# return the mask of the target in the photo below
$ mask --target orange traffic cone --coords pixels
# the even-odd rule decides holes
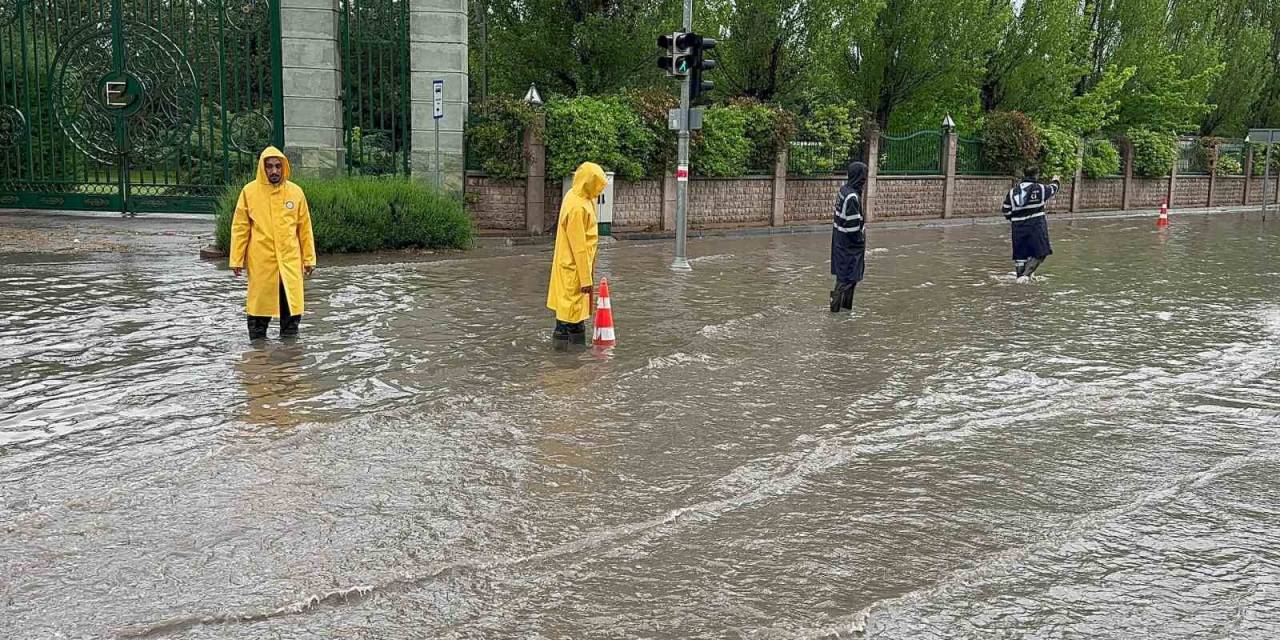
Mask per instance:
[[[1161,204],[1159,212],[1159,216],[1157,222],[1157,227],[1166,227],[1169,225],[1168,212],[1168,206],[1167,201]]]
[[[594,323],[594,346],[599,347],[613,347],[616,342],[608,284],[606,279],[602,279],[600,284],[598,297],[596,303],[596,313]]]

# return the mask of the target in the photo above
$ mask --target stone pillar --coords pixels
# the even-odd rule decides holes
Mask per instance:
[[[444,190],[457,193],[462,191],[465,165],[464,152],[464,131],[468,108],[468,0],[410,0],[410,54],[412,130],[412,173],[416,179],[435,182],[439,170]],[[434,80],[444,80],[444,117],[439,123],[439,168],[436,153],[436,123],[433,117],[433,84]]]
[[[675,223],[677,196],[676,198],[677,181],[671,171],[667,171],[662,180],[661,230],[666,231],[670,231],[675,229]]]
[[[1128,210],[1130,206],[1132,191],[1132,186],[1134,167],[1134,152],[1132,144],[1127,138],[1121,140],[1123,169],[1122,200],[1121,210]]]
[[[1179,157],[1175,159],[1173,164],[1169,171],[1166,200],[1165,201],[1169,209],[1174,209],[1174,198],[1176,191],[1177,170],[1181,152],[1181,149],[1179,145]]]
[[[340,98],[341,80],[339,53],[339,27],[338,0],[281,0],[281,59],[286,152],[296,175],[335,174],[345,169],[342,109]]]
[[[788,152],[785,148],[776,155],[773,176],[773,192],[771,218],[771,226],[779,227],[785,225],[785,204],[788,167]]]
[[[1083,177],[1082,164],[1084,153],[1084,147],[1087,141],[1082,140],[1077,155],[1076,167],[1072,179],[1072,192],[1069,211],[1073,214],[1080,211],[1083,193]]]
[[[1209,191],[1206,206],[1212,208],[1214,201],[1214,193],[1216,189],[1217,177],[1217,166],[1219,158],[1219,146],[1215,143],[1211,149],[1209,161]]]
[[[530,235],[543,235],[546,204],[545,198],[546,178],[545,145],[539,132],[544,131],[545,117],[539,112],[533,125],[525,130],[523,143],[526,161],[525,213],[526,229]]]
[[[944,219],[951,217],[954,206],[956,178],[956,166],[958,135],[953,130],[945,132],[942,150],[941,166],[945,177],[942,215]]]
[[[1250,192],[1252,184],[1252,179],[1254,156],[1252,145],[1247,145],[1245,152],[1243,165],[1244,175],[1244,193],[1241,204],[1243,206],[1247,206],[1250,201]]]
[[[864,190],[863,212],[864,222],[871,222],[874,216],[875,208],[877,204],[876,199],[878,171],[879,141],[879,132],[876,124],[872,123],[866,128],[867,172],[867,178]]]

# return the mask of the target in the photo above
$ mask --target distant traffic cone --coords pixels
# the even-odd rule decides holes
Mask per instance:
[[[599,288],[599,294],[597,298],[593,340],[596,347],[613,347],[616,342],[609,290],[606,279],[602,279]]]
[[[1169,225],[1168,212],[1168,206],[1167,201],[1161,204],[1159,212],[1159,216],[1157,222],[1157,227],[1166,227]]]

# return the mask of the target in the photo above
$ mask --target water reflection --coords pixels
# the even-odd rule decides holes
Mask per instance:
[[[307,351],[299,340],[289,340],[277,343],[266,343],[257,348],[250,348],[243,352],[235,367],[236,373],[247,397],[241,417],[250,424],[291,427],[306,421],[311,414],[298,403],[314,394],[315,387],[309,380],[303,369]]]

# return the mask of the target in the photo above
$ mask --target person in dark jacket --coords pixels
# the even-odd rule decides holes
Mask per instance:
[[[1039,183],[1039,167],[1031,166],[1024,170],[1024,178],[1006,194],[1002,207],[1002,213],[1011,224],[1012,257],[1015,264],[1017,281],[1021,283],[1028,282],[1035,271],[1052,252],[1049,238],[1045,207],[1048,201],[1056,195],[1060,188],[1059,176],[1054,175],[1050,184]]]
[[[867,166],[861,162],[854,162],[849,165],[847,183],[840,189],[835,200],[831,246],[831,272],[836,278],[835,289],[830,292],[830,311],[834,313],[844,309],[851,310],[855,287],[864,277],[866,243],[863,213],[863,191],[867,176]]]

